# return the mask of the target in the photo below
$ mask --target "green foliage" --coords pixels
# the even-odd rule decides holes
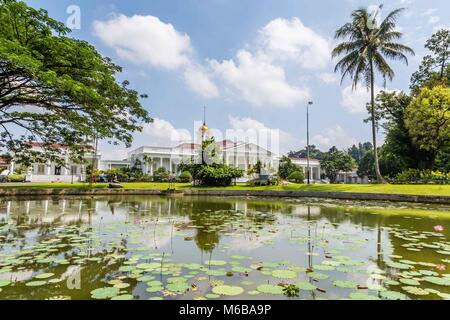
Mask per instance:
[[[316,148],[316,146],[314,145],[310,145],[309,148],[309,154],[310,158],[321,160],[323,157],[325,153]],[[288,157],[291,158],[307,158],[308,152],[307,148],[301,150],[294,152],[296,151],[291,151],[288,153]]]
[[[419,95],[411,101],[405,112],[405,125],[414,144],[417,148],[426,152],[430,155],[429,163],[425,168],[431,169],[437,155],[441,149],[450,144],[450,88],[446,88],[438,86],[431,89],[425,88],[421,89]]]
[[[114,144],[123,143],[127,146],[131,145],[133,132],[142,130],[140,123],[152,121],[147,111],[140,105],[138,92],[128,88],[128,80],[118,84],[115,77],[122,70],[108,58],[104,57],[91,45],[85,41],[74,39],[68,36],[70,30],[62,23],[51,18],[44,9],[36,10],[21,1],[11,0],[2,0],[0,4],[0,77],[0,126],[2,130],[0,136],[0,146],[15,154],[16,161],[27,166],[34,162],[45,163],[47,159],[62,162],[61,150],[54,145],[61,144],[68,146],[72,160],[81,161],[85,152],[89,151],[85,143],[86,137],[95,137],[105,139]],[[34,152],[28,147],[31,141],[42,142],[45,152]],[[27,131],[27,135],[16,135],[20,131]]]
[[[285,295],[288,297],[298,297],[299,295],[300,288],[293,284],[288,284],[290,285],[286,285],[283,290],[284,295]]]
[[[6,182],[11,182],[15,183],[20,182],[24,182],[25,180],[25,175],[17,174],[11,174],[13,175],[8,175],[6,179],[8,181]]]
[[[243,170],[241,169],[230,166],[223,164],[214,164],[210,165],[200,165],[195,171],[194,178],[199,181],[201,185],[214,186],[226,186],[230,185],[234,180],[239,178],[243,176]]]
[[[288,178],[288,181],[293,183],[302,184],[304,183],[305,175],[303,172],[304,171],[295,171],[290,174]]]
[[[438,171],[425,170],[413,169],[407,169],[396,176],[395,180],[392,182],[399,183],[406,183],[411,184],[409,183],[425,184],[429,183],[438,184],[450,184],[450,173],[445,173]]]
[[[285,156],[283,156],[280,160],[278,172],[278,175],[280,178],[285,180],[288,179],[289,175],[299,170],[298,166],[292,163],[291,159]]]
[[[170,177],[170,173],[163,167],[159,168],[153,173],[153,181],[156,182],[168,182]]]
[[[178,182],[183,183],[188,183],[192,182],[193,179],[191,173],[188,171],[184,171],[177,177]]]
[[[442,29],[438,31],[426,42],[425,47],[429,50],[431,54],[425,56],[423,59],[418,71],[412,75],[410,88],[414,94],[418,94],[421,88],[426,87],[430,89],[436,86],[442,85],[443,86],[450,86],[450,66],[449,62],[450,58],[450,30],[446,29]]]
[[[355,167],[355,162],[353,158],[347,153],[339,150],[335,147],[333,147],[325,154],[324,158],[321,162],[321,167],[325,172],[327,176],[331,183],[336,183],[337,178],[339,171],[347,172],[351,171]]]

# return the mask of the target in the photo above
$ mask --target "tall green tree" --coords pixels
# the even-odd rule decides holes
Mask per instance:
[[[350,172],[354,168],[356,164],[353,158],[346,152],[338,150],[334,145],[325,155],[321,162],[321,167],[325,172],[327,178],[329,178],[331,183],[336,183],[339,172]]]
[[[421,88],[425,86],[429,88],[439,85],[450,86],[450,30],[446,29],[442,29],[433,34],[432,37],[426,42],[425,47],[431,52],[424,57],[418,71],[413,74],[411,80],[411,89],[414,94],[418,94]]]
[[[351,17],[352,20],[341,27],[336,31],[335,38],[344,40],[336,46],[332,52],[332,57],[342,57],[335,67],[335,72],[341,72],[342,76],[342,81],[347,77],[351,78],[354,90],[361,81],[370,90],[371,96],[370,110],[372,126],[372,132],[376,175],[379,182],[386,182],[381,174],[378,160],[376,134],[375,101],[375,78],[376,74],[380,74],[386,84],[386,79],[393,80],[395,73],[386,60],[387,59],[403,61],[407,64],[408,60],[406,54],[414,54],[413,50],[407,46],[397,42],[403,35],[396,28],[396,20],[403,9],[397,9],[389,13],[385,19],[379,24],[375,15],[368,12],[367,9],[359,9],[352,12]]]
[[[104,57],[88,42],[69,37],[70,30],[62,23],[51,18],[45,10],[32,8],[22,1],[10,0],[0,0],[0,147],[14,153],[16,158],[26,165],[34,161],[44,161],[50,157],[57,159],[60,151],[55,145],[64,144],[70,149],[72,157],[81,160],[86,149],[85,142],[87,137],[94,137],[107,140],[114,144],[123,143],[130,147],[133,132],[142,130],[142,124],[152,120],[139,101],[145,96],[129,88],[128,80],[118,84],[116,77],[122,70],[108,58]],[[33,153],[29,147],[31,142],[41,142],[44,147],[45,153]]]
[[[426,87],[422,88],[418,96],[412,100],[405,112],[405,125],[414,144],[420,149],[425,151],[430,155],[425,167],[425,169],[432,169],[439,152],[450,144],[450,88],[446,87],[438,86],[431,89]]]

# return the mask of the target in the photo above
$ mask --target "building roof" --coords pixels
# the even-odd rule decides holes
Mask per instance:
[[[291,161],[296,162],[306,162],[309,160],[306,158],[289,158]],[[312,162],[316,163],[320,163],[320,160],[314,158],[310,158],[309,161]]]

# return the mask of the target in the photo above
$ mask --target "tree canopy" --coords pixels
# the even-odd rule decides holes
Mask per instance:
[[[321,168],[324,170],[327,177],[331,183],[336,183],[339,172],[349,172],[356,166],[354,159],[347,153],[343,151],[338,150],[334,145],[325,155],[321,162]]]
[[[139,101],[145,96],[129,88],[128,80],[118,84],[115,77],[123,70],[108,58],[104,57],[88,42],[68,37],[70,30],[62,23],[51,18],[44,9],[37,10],[20,1],[12,0],[0,0],[0,90],[0,147],[15,154],[15,158],[26,164],[44,155],[31,152],[29,147],[31,142],[40,142],[44,147],[45,157],[58,156],[59,150],[55,145],[64,145],[68,147],[73,157],[80,159],[85,149],[86,136],[105,139],[114,144],[123,143],[130,147],[133,132],[142,130],[141,124],[152,120]]]

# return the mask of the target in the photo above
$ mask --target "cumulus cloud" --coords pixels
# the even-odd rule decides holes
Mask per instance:
[[[267,55],[274,59],[280,59],[294,62],[307,69],[314,69],[326,67],[331,58],[330,54],[331,50],[331,46],[329,41],[311,29],[305,26],[299,18],[293,18],[290,20],[279,18],[273,20],[260,30],[260,40],[262,43],[263,49]]]
[[[326,129],[323,133],[315,135],[310,139],[310,144],[314,144],[323,150],[326,151],[333,146],[340,148],[345,148],[352,145],[357,143],[356,139],[350,135],[351,134],[339,125]],[[305,143],[306,146],[306,140]]]
[[[180,129],[176,128],[169,122],[165,120],[157,118],[154,118],[153,123],[145,124],[143,128],[143,133],[145,136],[148,145],[165,146],[171,146],[178,143],[182,142],[191,141],[192,139],[191,135],[187,129]]]
[[[182,70],[184,79],[189,88],[202,97],[207,98],[215,97],[219,95],[218,89],[203,68],[197,63],[193,57],[194,50],[191,45],[190,37],[186,33],[178,32],[172,24],[163,22],[157,17],[149,15],[144,16],[140,15],[135,15],[130,17],[123,15],[117,15],[106,21],[94,21],[94,34],[98,37],[108,46],[114,49],[117,55],[121,58],[136,64],[159,68],[167,70]]]
[[[98,37],[108,46],[114,49],[119,57],[137,64],[145,64],[172,70],[189,63],[192,50],[189,36],[187,34],[178,32],[172,24],[162,22],[158,17],[137,15],[130,17],[121,14],[113,17],[107,21],[94,21],[94,34]]]
[[[224,83],[226,87],[246,101],[256,106],[292,107],[310,98],[309,89],[293,86],[287,82],[285,71],[282,67],[275,65],[263,55],[255,55],[245,50],[240,50],[236,56],[236,61],[232,60],[226,60],[222,62],[211,60],[210,64],[215,73]]]
[[[354,90],[351,84],[341,90],[341,98],[342,96],[341,104],[348,112],[356,114],[359,113],[367,113],[367,103],[370,103],[371,96],[370,95],[370,90],[361,86],[357,86]],[[401,91],[396,89],[391,89],[391,90],[379,87],[380,86],[375,85],[374,90],[375,88],[375,97],[382,91],[390,92],[397,91]]]
[[[333,84],[338,82],[339,80],[337,76],[335,74],[331,73],[322,73],[317,76],[320,81],[325,84]]]
[[[208,98],[217,97],[219,94],[218,88],[216,86],[209,76],[201,66],[194,66],[194,65],[187,68],[184,73],[184,78],[187,85],[195,92],[204,98]]]

